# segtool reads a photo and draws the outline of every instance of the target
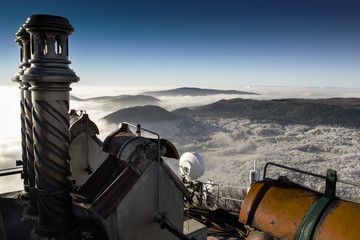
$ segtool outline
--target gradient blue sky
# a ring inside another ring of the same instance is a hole
[[[13,84],[10,79],[18,71],[19,59],[19,47],[14,43],[15,33],[29,15],[41,13],[60,15],[69,19],[76,31],[70,36],[70,66],[80,78],[81,84],[107,84],[133,86],[139,85],[170,86],[222,86],[226,87],[261,86],[337,87],[360,88],[360,2],[345,0],[334,1],[302,0],[172,0],[84,1],[76,0],[48,1],[1,0],[0,8],[0,85]]]

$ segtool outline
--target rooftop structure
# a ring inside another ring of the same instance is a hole
[[[70,144],[70,153],[71,159],[70,163],[72,172],[71,179],[76,186],[80,186],[84,184],[84,183],[97,167],[101,164],[108,154],[102,150],[102,141],[96,136],[99,134],[99,130],[97,126],[94,122],[90,120],[89,115],[84,111],[79,111],[79,115],[76,110],[71,110],[69,114],[70,118],[70,125],[69,129],[71,141]]]
[[[263,180],[259,181],[260,173],[255,167],[250,173],[251,187],[246,195],[239,214],[234,214],[219,208],[220,191],[219,185],[211,182],[203,183],[196,180],[203,174],[205,168],[203,159],[196,153],[183,154],[180,164],[181,181],[162,158],[179,159],[178,151],[172,143],[162,138],[156,133],[143,128],[139,125],[132,125],[136,132],[131,131],[128,123],[124,123],[102,142],[95,136],[100,132],[84,111],[79,115],[74,111],[69,111],[69,99],[70,85],[80,79],[69,67],[68,53],[69,45],[68,38],[74,29],[66,18],[49,15],[31,15],[16,35],[16,42],[21,48],[19,71],[13,79],[20,87],[22,158],[20,162],[24,186],[23,191],[0,195],[0,239],[5,240],[15,239],[24,240],[33,239],[60,240],[69,239],[78,240],[103,239],[117,240],[140,239],[158,240],[181,239],[187,240],[222,239],[297,239],[301,240],[318,239],[360,239],[357,223],[360,219],[360,205],[336,197],[336,182],[358,185],[337,179],[336,171],[329,169],[325,176],[315,174],[272,163],[265,165]],[[284,177],[274,180],[266,177],[267,166],[275,166],[326,180],[324,194],[296,184]],[[209,206],[216,198],[217,204],[213,212]],[[155,138],[143,137],[143,132],[154,134]],[[74,180],[79,184],[73,185]]]
[[[183,221],[184,197],[189,196],[186,188],[161,158],[161,155],[178,159],[179,156],[175,147],[169,142],[163,139],[149,139],[141,137],[142,128],[138,127],[136,135],[130,131],[126,124],[112,134],[102,143],[96,136],[99,132],[97,126],[91,121],[86,113],[77,114],[75,110],[69,113],[69,98],[70,84],[80,80],[69,67],[69,36],[74,30],[67,18],[56,16],[39,14],[30,16],[18,32],[16,42],[21,46],[21,59],[20,70],[12,80],[20,83],[23,157],[22,161],[24,184],[23,198],[26,204],[26,195],[29,199],[29,204],[24,210],[24,214],[36,222],[34,236],[58,239],[79,238],[82,224],[77,221],[87,219],[99,221],[110,239],[139,239],[147,234],[148,239],[177,239],[171,230],[182,236]],[[80,187],[79,192],[73,184],[74,181]],[[163,228],[171,229],[170,232]]]

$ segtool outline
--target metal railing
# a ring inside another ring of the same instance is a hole
[[[0,177],[5,176],[11,175],[20,174],[23,172],[23,167],[14,167],[12,168],[0,169]]]
[[[240,198],[230,197],[224,196],[224,192],[220,189],[226,188],[231,189],[235,189],[239,190],[239,189],[247,191],[247,187],[241,187],[237,186],[220,184],[212,183],[202,183],[202,191],[201,195],[202,199],[202,205],[206,205],[206,206],[215,208],[219,208],[221,204],[221,200],[225,200],[239,203],[241,204],[244,200],[245,195]],[[214,188],[210,190],[210,187]],[[209,205],[213,205],[214,206],[209,206]]]
[[[267,169],[268,167],[272,165],[273,166],[285,169],[296,172],[312,176],[317,177],[322,179],[326,179],[326,176],[302,170],[290,167],[284,165],[278,164],[271,162],[267,162],[264,167],[263,179],[266,179]],[[336,182],[338,182],[354,186],[360,187],[360,184],[340,179],[337,179]]]

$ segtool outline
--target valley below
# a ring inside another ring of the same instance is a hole
[[[99,139],[104,140],[106,136],[117,129],[122,121],[140,125],[144,128],[159,133],[161,137],[172,142],[178,150],[180,156],[186,152],[198,152],[205,161],[205,173],[199,180],[205,182],[211,179],[214,183],[245,187],[249,187],[249,172],[253,169],[255,160],[262,177],[264,166],[268,161],[323,175],[329,168],[337,171],[339,179],[360,183],[360,129],[360,98],[355,94],[336,95],[328,91],[312,96],[298,91],[297,95],[289,91],[274,91],[274,94],[266,95],[262,92],[252,91],[248,93],[242,91],[236,92],[199,90],[195,88],[181,88],[177,94],[176,89],[161,91],[151,95],[151,91],[131,91],[123,90],[118,92],[114,89],[87,88],[81,92],[74,91],[71,96],[70,106],[73,109],[86,111],[92,121],[96,123],[100,131]],[[7,116],[2,119],[6,126],[12,124],[17,131],[10,131],[6,134],[7,128],[3,128],[4,138],[1,142],[1,157],[0,164],[2,168],[14,166],[14,159],[21,159],[20,128],[17,120],[18,115],[14,114],[13,118]],[[277,178],[282,174],[291,180],[310,187],[318,191],[324,191],[325,181],[304,175],[300,175],[274,167],[269,167],[266,177]],[[360,201],[360,189],[339,183],[337,187],[337,195],[353,201]],[[21,181],[16,175],[3,185],[2,192],[21,188]],[[165,159],[175,173],[179,173],[178,160]],[[9,102],[7,112],[17,108],[16,101],[4,100]],[[156,137],[147,134],[143,130],[143,136]]]
[[[148,105],[146,101],[139,105],[139,100],[133,106],[121,108],[102,117],[96,122],[104,129],[116,129],[121,122],[128,122],[159,133],[161,137],[171,141],[176,147],[181,155],[186,152],[197,152],[203,157],[205,164],[205,173],[199,180],[205,182],[211,179],[215,183],[247,187],[249,183],[249,171],[253,169],[255,160],[262,175],[264,166],[268,161],[319,174],[324,175],[329,168],[338,171],[338,178],[355,182],[360,176],[360,133],[359,129],[360,119],[360,100],[355,98],[288,99],[260,100],[244,99],[228,95],[226,99],[199,106],[184,107],[170,110],[166,110],[166,102],[161,100],[161,94],[157,92],[158,101],[154,104]],[[274,178],[284,175],[293,181],[320,191],[324,191],[325,181],[308,176],[296,174],[272,166],[266,176]],[[359,189],[348,185],[338,184],[338,194],[352,200],[360,200]],[[168,163],[174,171],[178,174],[178,161],[169,158]],[[200,97],[196,95],[190,96],[195,99]]]

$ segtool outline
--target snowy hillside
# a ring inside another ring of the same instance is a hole
[[[146,107],[137,107],[118,111],[124,113],[131,112],[130,116],[136,125],[139,120],[144,128],[157,132],[163,137],[173,142],[181,154],[188,151],[198,152],[204,159],[206,166],[206,171],[201,180],[206,181],[210,178],[217,183],[244,186],[248,185],[249,170],[253,169],[253,162],[257,160],[258,166],[262,171],[267,162],[273,162],[323,175],[328,168],[336,170],[340,179],[356,182],[360,175],[360,169],[356,167],[360,162],[360,129],[345,127],[334,127],[323,125],[315,125],[275,123],[271,121],[254,121],[246,119],[232,118],[226,118],[212,112],[192,118],[178,117],[164,110],[148,111]],[[295,175],[277,168],[271,168],[268,176],[276,178],[281,175],[287,175],[290,179],[320,191],[324,191],[324,181],[303,175]],[[343,195],[352,200],[360,200],[359,191],[355,188],[338,184],[338,194]],[[179,172],[177,162],[169,159],[169,163],[175,172]],[[164,119],[162,122],[159,117]]]
[[[360,131],[356,129],[337,127],[321,126],[292,125],[269,123],[258,123],[247,120],[229,119],[209,119],[204,120],[200,119],[195,120],[185,119],[157,122],[143,122],[142,127],[158,132],[163,137],[174,143],[180,154],[187,152],[197,152],[203,157],[206,167],[205,175],[199,180],[206,181],[210,179],[217,183],[247,187],[249,179],[249,172],[253,167],[253,162],[256,160],[261,171],[267,162],[273,162],[323,175],[328,168],[338,171],[339,179],[357,182],[360,177],[360,170],[358,166],[360,162]],[[295,175],[277,168],[270,168],[267,176],[275,178],[281,175],[286,175],[292,180],[320,191],[324,191],[324,181],[303,175]],[[338,194],[345,195],[348,199],[360,201],[359,189],[338,184]],[[178,162],[174,160],[167,160],[174,171],[178,173]]]
[[[117,128],[120,122],[129,121],[135,124],[141,123],[144,128],[157,132],[164,138],[170,140],[177,148],[180,154],[189,151],[198,152],[203,157],[206,167],[205,173],[201,180],[206,181],[210,178],[215,182],[247,187],[249,172],[253,167],[254,160],[258,162],[258,167],[262,170],[266,162],[270,161],[325,175],[327,168],[338,170],[339,178],[360,183],[360,131],[358,127],[351,127],[359,123],[359,92],[351,89],[343,92],[337,89],[280,89],[268,88],[255,90],[263,95],[249,95],[249,101],[239,100],[239,95],[223,94],[200,96],[161,96],[157,98],[138,96],[139,92],[132,92],[125,89],[103,88],[95,88],[82,88],[75,94],[70,103],[72,108],[79,110],[86,110],[90,117],[100,128],[100,139],[104,140],[106,136]],[[21,158],[20,127],[18,101],[5,97],[7,92],[16,97],[19,89],[4,88],[3,109],[7,114],[2,117],[2,139],[0,147],[0,164],[2,168],[13,167],[16,160]],[[295,176],[285,171],[271,167],[268,176],[276,178],[281,174],[289,177],[321,191],[324,182],[304,176]],[[358,189],[338,184],[338,194],[354,200],[360,200]],[[14,180],[7,177],[6,184],[2,184],[2,192],[21,188],[21,179],[14,175]],[[178,160],[167,160],[176,173],[178,171]],[[341,124],[326,124],[332,119],[337,119]],[[303,100],[288,99],[289,95],[298,97]],[[272,100],[279,95],[282,100]],[[282,118],[289,121],[275,121]],[[259,99],[268,101],[254,101]],[[246,116],[258,116],[252,118]]]
[[[190,108],[175,109],[174,113],[185,116],[194,117],[198,116],[205,117],[215,117],[239,119],[246,119],[258,121],[273,122],[292,124],[323,125],[351,127],[360,127],[360,99],[356,98],[347,98],[315,99],[287,99],[265,100],[257,100],[236,98],[238,99],[221,100],[211,104]]]

